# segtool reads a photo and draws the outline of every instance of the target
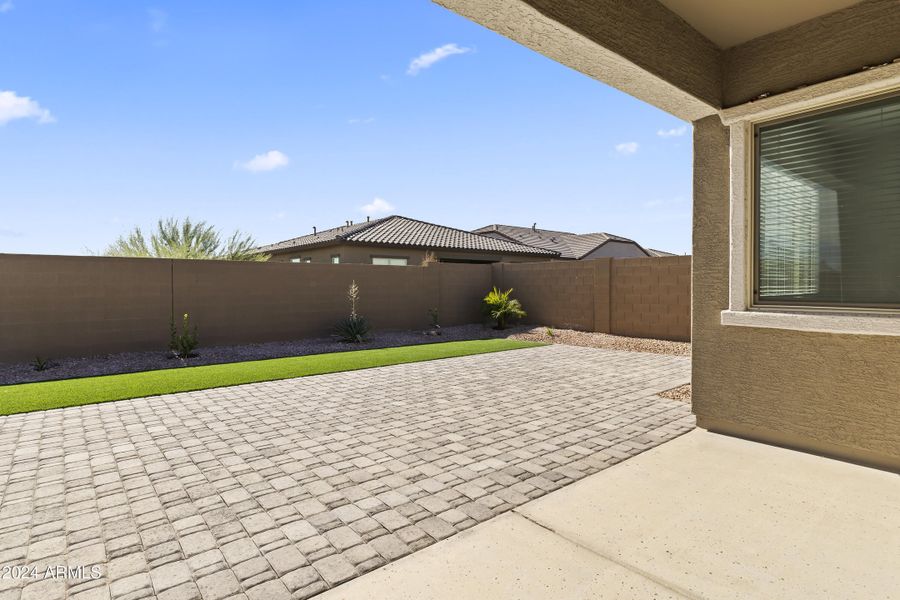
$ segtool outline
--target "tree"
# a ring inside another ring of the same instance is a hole
[[[194,223],[187,217],[182,223],[178,219],[171,218],[158,221],[156,232],[152,233],[148,241],[138,226],[126,235],[121,236],[103,252],[107,256],[234,260],[232,261],[267,261],[271,256],[256,252],[256,243],[250,235],[237,231],[224,241],[221,235],[214,226],[201,221]]]

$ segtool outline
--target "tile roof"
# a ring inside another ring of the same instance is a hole
[[[677,254],[650,248],[646,248],[646,251],[652,254],[650,255],[656,257],[679,256]]]
[[[270,253],[293,249],[326,246],[344,243],[412,247],[420,247],[430,249],[443,249],[477,251],[554,257],[560,254],[552,249],[532,246],[514,241],[489,237],[458,229],[443,226],[395,215],[360,223],[334,228],[260,247],[259,252]]]
[[[618,241],[638,244],[634,240],[602,232],[597,233],[577,234],[569,232],[497,224],[483,227],[472,231],[478,234],[499,234],[512,241],[559,252],[562,258],[580,259],[598,247],[609,241]]]

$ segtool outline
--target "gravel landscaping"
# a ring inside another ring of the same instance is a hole
[[[691,393],[691,384],[690,383],[658,393],[658,395],[664,398],[690,403],[692,398]]]
[[[507,338],[520,340],[681,356],[690,356],[690,343],[624,337],[605,334],[543,327],[517,326],[500,331],[478,324],[443,328],[439,336],[428,335],[422,331],[394,331],[376,332],[370,341],[360,344],[347,344],[330,337],[281,342],[198,348],[198,356],[184,360],[175,358],[163,351],[130,352],[86,357],[51,359],[47,369],[37,372],[31,363],[0,363],[0,385],[113,374],[284,357],[440,342],[495,338]]]
[[[653,339],[625,337],[601,333],[549,328],[545,327],[521,328],[507,337],[515,339],[563,344],[577,346],[639,352],[645,352],[677,356],[691,356],[691,344],[687,342],[681,342]]]

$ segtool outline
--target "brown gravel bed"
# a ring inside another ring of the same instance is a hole
[[[664,391],[658,394],[660,396],[666,398],[690,403],[692,398],[691,393],[691,384],[689,383],[684,385]]]
[[[691,344],[687,342],[679,342],[654,339],[634,338],[600,333],[542,327],[535,327],[510,335],[511,339],[516,339],[601,348],[682,356],[691,356]]]
[[[51,367],[43,371],[35,371],[30,363],[0,363],[0,385],[154,370],[325,353],[453,341],[495,338],[505,338],[611,349],[679,355],[690,355],[690,343],[631,338],[604,334],[554,329],[550,336],[546,327],[518,326],[499,331],[478,324],[443,328],[440,336],[425,335],[424,331],[395,331],[377,332],[370,341],[362,344],[346,344],[331,338],[322,338],[232,346],[202,347],[198,349],[199,356],[184,361],[174,358],[162,351],[130,352],[86,357],[51,359]]]

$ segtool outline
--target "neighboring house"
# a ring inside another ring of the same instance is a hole
[[[646,250],[650,256],[655,257],[662,257],[679,256],[676,254],[650,248],[646,248]]]
[[[900,11],[897,0],[798,0],[794,2],[653,0],[626,3],[619,0],[434,0],[440,4],[571,67],[649,103],[692,125],[659,132],[663,138],[691,133],[693,157],[692,356],[692,407],[702,428],[900,470],[900,128]],[[644,128],[666,127],[662,118]]]
[[[561,259],[578,260],[609,257],[622,258],[656,256],[671,256],[671,254],[647,250],[631,239],[606,233],[577,234],[569,232],[541,229],[534,226],[526,227],[498,224],[493,224],[473,230],[473,232],[498,239],[503,239],[559,252]]]
[[[399,216],[390,216],[360,223],[347,222],[345,226],[328,229],[259,248],[259,252],[271,254],[273,261],[308,263],[358,263],[401,266],[421,264],[429,255],[439,262],[478,263],[545,261],[560,257],[555,250],[531,246],[509,240],[492,238],[461,230]]]

